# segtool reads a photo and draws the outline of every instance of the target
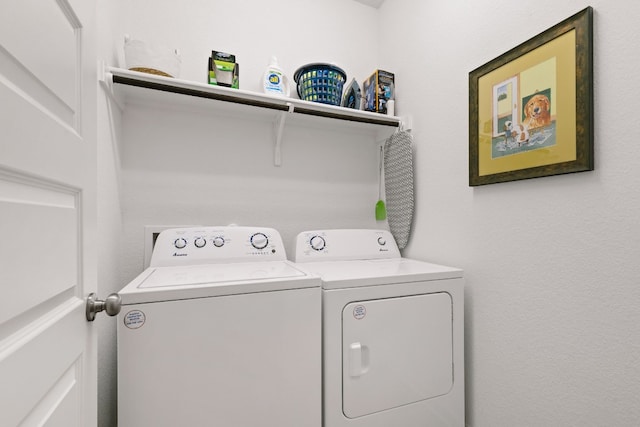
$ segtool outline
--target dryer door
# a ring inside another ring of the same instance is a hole
[[[446,394],[451,390],[453,382],[452,315],[452,298],[447,292],[355,302],[346,305],[342,312],[343,330],[343,411],[348,418],[355,418]]]

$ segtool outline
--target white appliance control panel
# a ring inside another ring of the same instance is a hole
[[[168,229],[161,232],[156,240],[150,262],[150,267],[203,264],[226,263],[256,261],[286,261],[286,252],[279,232],[271,228],[235,226],[219,226],[217,227],[197,227]]]
[[[296,241],[295,262],[331,261],[400,258],[401,256],[393,235],[388,230],[366,229],[334,229],[330,230],[320,230],[306,231],[298,234]]]

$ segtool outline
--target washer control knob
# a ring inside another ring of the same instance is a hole
[[[213,239],[213,243],[215,247],[222,247],[225,243],[224,237],[218,236]]]
[[[309,242],[312,249],[319,251],[323,250],[326,246],[326,242],[324,238],[320,236],[316,235],[311,238]]]
[[[179,238],[174,241],[174,246],[178,249],[182,249],[186,247],[187,246],[187,242],[186,239],[182,238]]]
[[[256,249],[262,249],[266,248],[269,242],[268,237],[263,233],[259,232],[252,235],[250,239],[252,246]]]
[[[199,237],[195,239],[194,244],[197,248],[201,248],[205,246],[206,245],[206,241],[205,238],[201,237]]]
[[[378,240],[378,244],[382,246],[386,245],[386,240],[382,237],[378,237],[377,242]]]

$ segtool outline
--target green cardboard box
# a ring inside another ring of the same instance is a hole
[[[208,84],[216,85],[238,89],[239,87],[239,65],[236,61],[235,55],[218,51],[212,51],[212,55],[209,59]]]

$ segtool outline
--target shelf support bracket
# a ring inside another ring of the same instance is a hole
[[[113,83],[113,74],[109,70],[109,68],[103,60],[99,60],[97,69],[98,71],[98,78],[100,86],[104,89],[104,91],[107,96],[118,108],[121,112],[125,111],[121,101],[117,97],[114,92]]]
[[[401,119],[398,130],[411,131],[413,128],[413,116],[411,115],[405,115],[407,116],[402,116]]]
[[[294,112],[294,105],[288,101],[286,104],[288,107],[288,111],[279,113],[278,119],[275,125],[275,134],[274,157],[274,166],[280,167],[282,162],[281,157],[281,152],[282,136],[287,115]]]

